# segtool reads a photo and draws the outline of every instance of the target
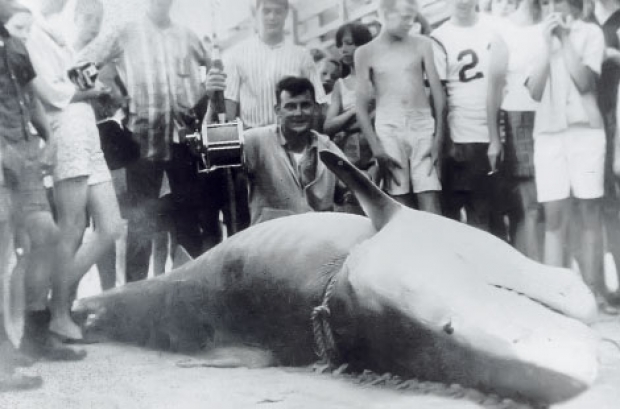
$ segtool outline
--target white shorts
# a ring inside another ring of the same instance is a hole
[[[80,177],[88,177],[88,185],[94,185],[105,182],[111,181],[111,175],[101,148],[98,130],[91,106],[81,106],[77,104],[71,104],[65,111],[55,116],[52,122],[52,130],[54,134],[56,146],[56,163],[54,169],[54,181],[60,181]]]
[[[432,146],[435,128],[435,124],[430,109],[413,112],[402,113],[398,115],[378,115],[375,126],[377,135],[387,153],[399,162],[403,168],[396,171],[396,178],[401,185],[392,182],[383,188],[391,195],[403,195],[411,192],[418,193],[430,191],[441,191],[441,185],[437,173],[429,153]]]
[[[571,127],[565,131],[557,133],[543,133],[534,135],[534,159],[537,193],[539,202],[548,202],[566,199],[572,196],[579,199],[593,199],[602,197],[604,193],[604,167],[606,146],[605,145],[605,133],[603,129],[595,129],[587,127]]]

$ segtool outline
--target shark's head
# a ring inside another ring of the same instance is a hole
[[[376,235],[356,248],[349,257],[346,264],[348,286],[367,325],[357,327],[373,329],[359,336],[364,342],[369,365],[376,370],[396,370],[400,374],[435,381],[460,384],[508,396],[548,403],[566,400],[582,392],[594,382],[597,372],[597,338],[584,322],[591,319],[596,310],[593,295],[578,276],[567,270],[544,266],[529,260],[505,243],[488,234],[452,220],[402,207],[382,192],[344,158],[333,152],[325,151],[320,154],[323,161],[355,194],[378,231]]]

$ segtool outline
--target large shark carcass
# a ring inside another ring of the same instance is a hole
[[[80,302],[78,309],[91,314],[89,329],[113,339],[177,351],[193,352],[223,345],[245,345],[270,351],[278,365],[307,365],[316,360],[317,341],[330,358],[348,363],[352,368],[468,387],[509,397],[548,404],[573,398],[593,384],[597,375],[597,335],[586,325],[596,316],[596,304],[592,293],[574,273],[565,269],[549,267],[529,260],[504,242],[484,232],[446,218],[402,207],[382,192],[346,160],[330,152],[321,152],[321,159],[354,191],[369,218],[339,213],[311,213],[282,218],[256,225],[230,238],[207,253],[162,277],[131,284]],[[317,320],[319,330],[327,322],[330,329],[317,339]]]

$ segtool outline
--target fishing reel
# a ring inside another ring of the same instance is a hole
[[[242,120],[238,119],[230,122],[211,124],[204,124],[201,131],[197,130],[190,134],[185,135],[185,142],[189,147],[192,153],[198,160],[198,173],[208,173],[220,169],[241,168],[245,166],[243,127]]]

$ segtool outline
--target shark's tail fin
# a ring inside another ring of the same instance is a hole
[[[380,189],[365,175],[340,154],[331,151],[325,150],[320,152],[320,157],[327,167],[350,188],[357,198],[368,217],[372,220],[374,227],[379,230],[388,223],[401,207],[399,204]]]
[[[205,311],[201,310],[200,303],[195,300],[203,298],[202,288],[191,282],[170,279],[167,275],[159,278],[131,283],[105,292],[97,296],[79,300],[73,312],[78,320],[84,320],[87,335],[97,339],[112,340],[142,345],[158,349],[189,352],[200,350],[212,338],[212,331],[204,320]]]

